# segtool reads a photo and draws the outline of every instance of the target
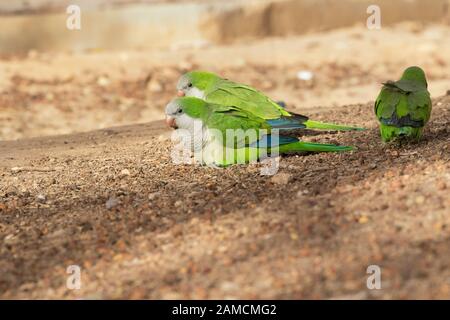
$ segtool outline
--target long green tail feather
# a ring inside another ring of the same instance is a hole
[[[224,151],[221,157],[214,159],[214,163],[219,166],[227,166],[233,164],[241,164],[255,162],[259,159],[264,159],[270,154],[272,156],[285,154],[289,154],[307,152],[342,152],[354,150],[355,148],[347,146],[342,146],[331,144],[324,144],[308,142],[303,142],[299,141],[279,146],[277,150],[264,148],[244,147],[246,148],[232,149],[224,148]]]
[[[309,120],[303,123],[305,124],[308,129],[330,130],[335,131],[362,131],[366,130],[365,128],[348,126],[335,124],[325,123],[317,121]]]
[[[306,142],[296,142],[284,145],[279,147],[279,152],[282,153],[308,152],[341,152],[354,150],[354,148],[349,146],[342,146],[330,144],[325,144]]]

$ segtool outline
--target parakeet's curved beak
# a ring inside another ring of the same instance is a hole
[[[178,89],[177,96],[182,97],[186,96],[185,95],[185,93],[183,91],[179,90]]]
[[[175,118],[168,116],[166,116],[166,122],[167,126],[175,129],[177,128],[175,120]]]

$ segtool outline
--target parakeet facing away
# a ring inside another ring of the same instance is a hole
[[[375,105],[375,113],[380,123],[381,136],[384,142],[388,142],[395,138],[402,137],[408,137],[418,140],[422,135],[423,129],[430,117],[432,106],[430,95],[427,89],[427,83],[424,71],[418,67],[414,66],[406,69],[399,81],[389,81],[383,84],[381,91],[376,100]]]
[[[311,120],[306,116],[289,112],[280,105],[259,91],[249,86],[224,79],[213,73],[200,71],[193,71],[185,74],[179,79],[177,86],[178,96],[187,96],[196,97],[212,103],[235,106],[258,117],[268,120],[278,120],[280,124],[284,123],[294,125],[298,128],[339,131],[358,130],[365,130],[361,128],[325,123]]]
[[[195,97],[183,97],[172,100],[166,107],[166,121],[168,125],[183,132],[182,136],[188,139],[188,146],[194,154],[196,162],[209,165],[226,166],[231,164],[255,162],[270,155],[307,152],[335,152],[352,150],[351,147],[326,144],[303,142],[293,137],[283,135],[284,126],[277,124],[271,124],[270,120],[263,119],[248,111],[235,106],[228,106],[210,103]]]

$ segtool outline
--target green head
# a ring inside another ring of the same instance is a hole
[[[427,83],[425,73],[420,67],[414,66],[408,68],[404,71],[402,75],[401,80],[408,80],[417,82],[427,87]]]
[[[207,102],[198,98],[194,97],[181,97],[173,100],[167,105],[165,111],[166,117],[166,121],[167,125],[173,128],[190,129],[193,125],[193,120],[200,120],[204,118],[208,113]]]
[[[204,92],[210,88],[220,77],[213,73],[202,71],[192,71],[182,75],[177,84],[178,96],[188,96],[202,98],[204,97]]]

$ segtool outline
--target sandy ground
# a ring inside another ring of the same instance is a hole
[[[188,48],[157,52],[97,52],[78,54],[51,54],[32,52],[23,57],[3,57],[0,61],[0,154],[0,298],[294,298],[450,298],[450,128],[449,64],[450,43],[440,41],[450,34],[450,29],[438,26],[417,27],[405,24],[392,29],[376,32],[353,28],[312,36],[272,39],[224,47]],[[358,146],[358,152],[282,157],[278,174],[273,177],[260,175],[260,166],[233,166],[222,170],[171,163],[169,132],[160,121],[147,122],[161,117],[163,108],[174,92],[173,83],[182,71],[197,67],[211,69],[256,86],[315,119],[362,125],[370,129],[361,133],[323,134],[306,138],[310,140]],[[382,81],[398,75],[409,64],[421,64],[427,71],[434,104],[432,118],[420,143],[384,145],[380,142],[372,103]],[[82,284],[80,291],[66,289],[67,267],[74,264],[81,266]],[[382,290],[368,290],[366,268],[374,263],[382,269]],[[303,69],[313,71],[314,79],[306,82],[296,79],[296,72]]]
[[[0,230],[2,237],[0,250],[0,290],[2,298],[355,298],[450,298],[450,199],[448,195],[450,186],[450,96],[436,99],[431,122],[421,143],[386,146],[380,143],[371,104],[345,106],[326,113],[312,114],[318,119],[341,121],[351,116],[354,121],[370,128],[367,132],[316,135],[312,139],[359,146],[358,152],[287,157],[282,159],[279,173],[273,177],[261,176],[258,166],[235,166],[222,170],[188,165],[174,165],[170,158],[170,144],[161,122],[116,128],[81,134],[0,143]],[[71,291],[66,288],[66,267],[73,264],[82,266],[82,290]],[[366,287],[366,267],[373,264],[380,265],[382,272],[382,290],[369,291]]]

